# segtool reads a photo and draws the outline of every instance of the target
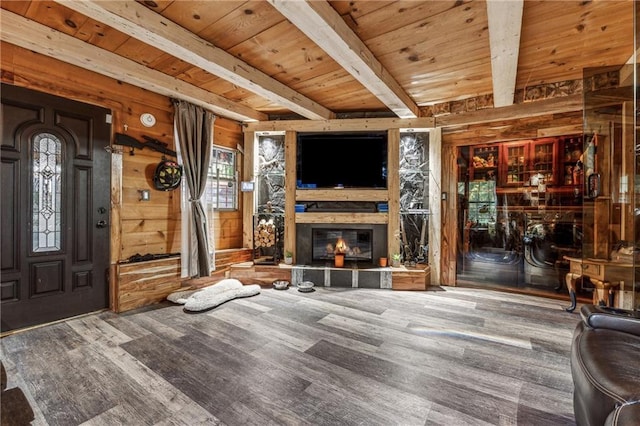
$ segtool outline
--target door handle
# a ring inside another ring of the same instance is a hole
[[[96,223],[96,227],[99,228],[103,228],[107,226],[107,222],[104,220],[100,220]]]

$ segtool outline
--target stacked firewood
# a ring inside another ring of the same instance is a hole
[[[261,219],[257,225],[254,231],[254,247],[272,247],[275,243],[276,229],[272,219],[267,220]]]

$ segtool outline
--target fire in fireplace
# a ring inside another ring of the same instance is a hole
[[[332,260],[338,252],[345,254],[345,260],[371,262],[373,259],[372,229],[329,229],[317,228],[312,230],[312,261]]]

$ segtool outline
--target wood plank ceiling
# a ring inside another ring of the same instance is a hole
[[[633,55],[633,0],[553,1],[506,0],[310,1],[271,0],[257,1],[170,0],[139,1],[56,0],[52,1],[2,1],[2,40],[171,96],[208,106],[220,115],[243,121],[298,117],[317,119],[356,116],[421,116],[421,107],[492,94],[495,107],[512,105],[515,90],[542,84],[580,79],[584,68],[623,64]]]

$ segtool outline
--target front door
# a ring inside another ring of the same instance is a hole
[[[0,236],[1,278],[0,318],[2,332],[45,323],[101,309],[108,307],[110,172],[110,155],[105,149],[110,139],[109,110],[22,88],[2,84],[2,101],[1,180]]]

